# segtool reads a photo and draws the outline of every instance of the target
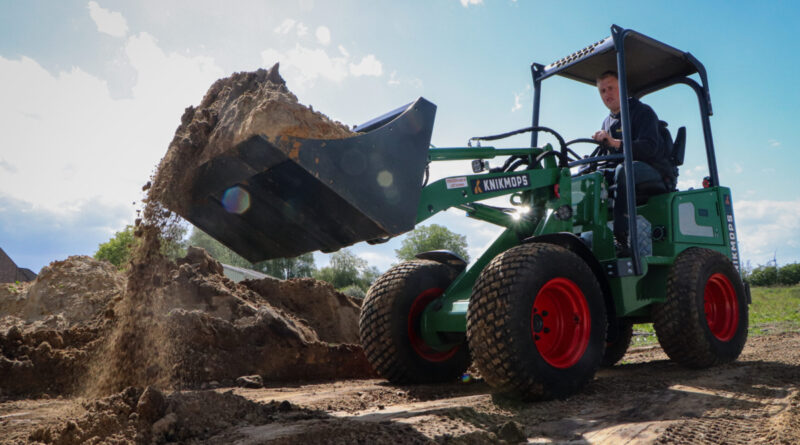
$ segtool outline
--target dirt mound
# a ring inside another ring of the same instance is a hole
[[[54,262],[42,269],[38,277],[27,290],[26,301],[19,315],[23,319],[30,321],[39,320],[48,316],[59,314],[71,325],[87,322],[99,313],[114,299],[120,297],[125,286],[125,276],[110,263],[96,260],[87,256],[73,256],[61,261]]]
[[[223,277],[221,266],[202,249],[190,248],[186,258],[179,260],[177,264],[152,258],[145,263],[135,262],[125,297],[121,303],[120,321],[106,346],[95,370],[97,384],[92,392],[105,393],[127,386],[154,385],[161,388],[195,388],[205,384],[231,385],[238,376],[258,374],[263,381],[341,378],[370,376],[371,372],[359,346],[322,342],[317,332],[290,312],[273,306],[270,295],[263,295]],[[317,294],[323,306],[329,301],[339,301],[336,292]]]
[[[90,443],[98,444],[155,443],[197,441],[219,442],[222,438],[216,436],[228,429],[250,425],[261,425],[286,419],[298,420],[320,417],[321,414],[299,409],[286,402],[255,403],[231,393],[203,392],[185,392],[166,395],[151,387],[141,388],[129,387],[119,393],[97,400],[84,403],[85,415],[56,426],[38,428],[30,434],[29,440],[33,441],[63,445]]]
[[[181,119],[181,124],[178,128],[165,156],[158,167],[149,196],[179,214],[184,214],[198,166],[223,153],[254,135],[263,135],[274,142],[282,136],[334,139],[354,135],[347,127],[299,103],[297,97],[289,91],[278,71],[279,66],[276,64],[268,70],[260,69],[254,72],[241,72],[215,82],[197,107],[188,107]]]
[[[256,292],[266,299],[270,304],[296,316],[304,321],[315,330],[321,340],[327,342],[359,344],[358,320],[360,308],[357,300],[336,291],[332,285],[328,283],[308,278],[281,280],[267,278],[259,280],[250,280],[243,282],[246,287]]]
[[[88,369],[91,355],[106,332],[113,317],[113,307],[124,289],[125,277],[107,262],[101,262],[85,256],[73,256],[45,267],[34,282],[26,286],[14,287],[12,292],[8,286],[0,296],[0,356],[0,392],[7,394],[59,394],[76,391]]]
[[[205,385],[233,385],[238,376],[257,375],[264,381],[343,378],[371,376],[371,371],[359,347],[349,344],[357,340],[357,305],[328,285],[311,280],[261,280],[247,287],[229,280],[222,273],[222,266],[202,249],[190,248],[186,256],[173,263],[156,254],[134,263],[127,277],[109,264],[86,257],[73,257],[48,265],[32,285],[4,289],[0,297],[0,395],[69,394],[84,391],[92,395],[106,394],[130,385],[155,385],[162,388],[195,388]],[[292,298],[314,306],[310,308],[290,303]],[[295,315],[293,308],[303,309]]]
[[[27,440],[51,444],[68,445],[88,443],[99,444],[226,443],[259,443],[282,444],[309,443],[343,444],[362,443],[396,443],[411,444],[432,442],[407,425],[372,422],[343,421],[322,411],[299,407],[287,401],[256,402],[231,392],[196,391],[178,392],[167,395],[151,387],[141,388],[130,387],[114,395],[82,404],[85,414],[67,419],[55,425],[37,427],[30,434]],[[456,443],[488,443],[483,440]]]

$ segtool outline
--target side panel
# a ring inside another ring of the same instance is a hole
[[[734,222],[730,189],[723,187],[715,187],[703,189],[683,191],[652,197],[646,205],[638,207],[638,214],[643,216],[651,223],[653,243],[653,256],[644,258],[647,264],[646,273],[636,284],[636,295],[631,295],[631,286],[622,285],[628,277],[609,280],[613,288],[620,290],[623,294],[615,298],[620,302],[618,316],[648,316],[650,304],[665,301],[668,275],[674,259],[687,248],[699,247],[715,250],[728,256],[738,268],[739,262],[737,239]]]
[[[672,203],[672,216],[674,243],[679,244],[708,245],[721,246],[726,243],[723,235],[722,214],[718,205],[719,201],[718,190],[712,188],[676,193]]]

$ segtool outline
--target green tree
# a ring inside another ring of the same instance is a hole
[[[294,258],[281,258],[270,260],[266,260],[253,265],[253,269],[272,276],[283,279],[306,277],[311,277],[316,268],[315,267],[314,258],[312,253],[307,253]]]
[[[315,272],[313,278],[330,283],[337,289],[344,289],[352,286],[356,286],[365,292],[371,284],[380,274],[377,268],[368,266],[367,262],[347,249],[343,249],[331,255],[330,265],[322,268]]]
[[[133,226],[127,225],[124,230],[115,233],[113,237],[108,241],[99,245],[97,252],[93,255],[96,260],[106,260],[110,262],[119,269],[123,268],[129,262],[134,240],[134,231]]]
[[[171,224],[162,235],[161,244],[161,253],[171,260],[186,256],[186,239],[187,227],[182,224]]]
[[[192,233],[189,238],[188,244],[191,246],[200,247],[206,250],[209,254],[219,262],[233,266],[247,268],[253,268],[251,263],[228,248],[218,241],[199,229],[193,228]]]
[[[194,228],[189,239],[189,245],[203,248],[214,258],[224,264],[251,269],[282,279],[305,277],[310,277],[316,271],[312,252],[293,258],[282,258],[267,260],[253,264],[201,230]]]
[[[755,286],[772,286],[777,284],[778,275],[776,266],[757,266],[750,274],[749,279],[751,284]]]
[[[127,225],[124,230],[118,232],[108,241],[99,245],[98,249],[93,258],[100,260],[107,260],[120,269],[124,268],[130,260],[134,245],[138,241],[134,234],[135,228],[131,225]],[[176,224],[170,226],[162,236],[161,243],[161,253],[171,260],[185,255],[186,249],[184,238],[187,230],[183,225]]]
[[[409,233],[407,237],[403,240],[400,248],[394,251],[398,259],[405,261],[414,259],[416,254],[428,251],[437,250],[450,250],[469,262],[469,256],[467,252],[467,242],[465,236],[455,233],[443,226],[435,224],[418,227]]]
[[[800,283],[800,263],[793,263],[782,266],[778,269],[777,274],[777,279],[778,283],[785,285],[794,285]]]

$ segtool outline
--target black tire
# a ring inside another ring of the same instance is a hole
[[[605,352],[601,364],[602,367],[612,367],[622,359],[626,353],[631,343],[633,334],[633,323],[620,319],[616,338],[610,341],[609,342],[610,333],[607,335]]]
[[[670,359],[690,368],[703,368],[735,360],[740,354],[746,342],[748,327],[748,306],[742,281],[739,274],[728,257],[715,251],[699,248],[690,248],[681,253],[676,259],[669,273],[665,303],[654,305],[653,316],[655,330],[660,344]]]
[[[444,292],[458,274],[454,268],[437,262],[422,260],[413,260],[395,266],[382,275],[370,288],[362,305],[359,323],[360,337],[367,359],[378,374],[394,383],[432,383],[453,380],[463,375],[470,363],[469,350],[465,342],[448,351],[438,352],[426,345],[419,335],[419,315],[424,308]]]
[[[606,310],[600,286],[591,269],[580,257],[566,249],[555,245],[533,243],[515,247],[497,256],[483,271],[474,287],[467,315],[467,336],[475,365],[488,384],[503,396],[524,400],[561,398],[575,393],[592,379],[603,357],[607,329]]]

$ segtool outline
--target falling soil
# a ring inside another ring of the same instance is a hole
[[[273,296],[272,303],[252,289],[270,289],[269,284],[238,285],[223,277],[221,266],[201,250],[191,249],[186,258],[174,264],[161,255],[161,242],[177,222],[177,217],[167,209],[180,213],[184,210],[199,166],[252,136],[259,135],[274,140],[284,136],[321,137],[345,137],[351,134],[347,128],[300,104],[280,76],[277,64],[269,70],[235,74],[213,84],[197,108],[188,107],[173,140],[146,190],[148,194],[135,234],[139,240],[130,263],[126,290],[117,310],[120,318],[91,370],[89,394],[106,394],[133,385],[153,385],[159,388],[188,388],[229,383],[241,375],[257,375],[266,380],[320,379],[371,375],[371,371],[358,346],[351,345],[358,336],[338,334],[355,332],[358,307],[329,286],[316,295],[322,297],[321,307],[336,315],[336,320],[353,323],[349,328],[324,325],[325,316],[312,315],[314,309],[303,311],[303,321],[287,309],[287,297]],[[322,328],[320,333],[308,325],[308,320]]]

